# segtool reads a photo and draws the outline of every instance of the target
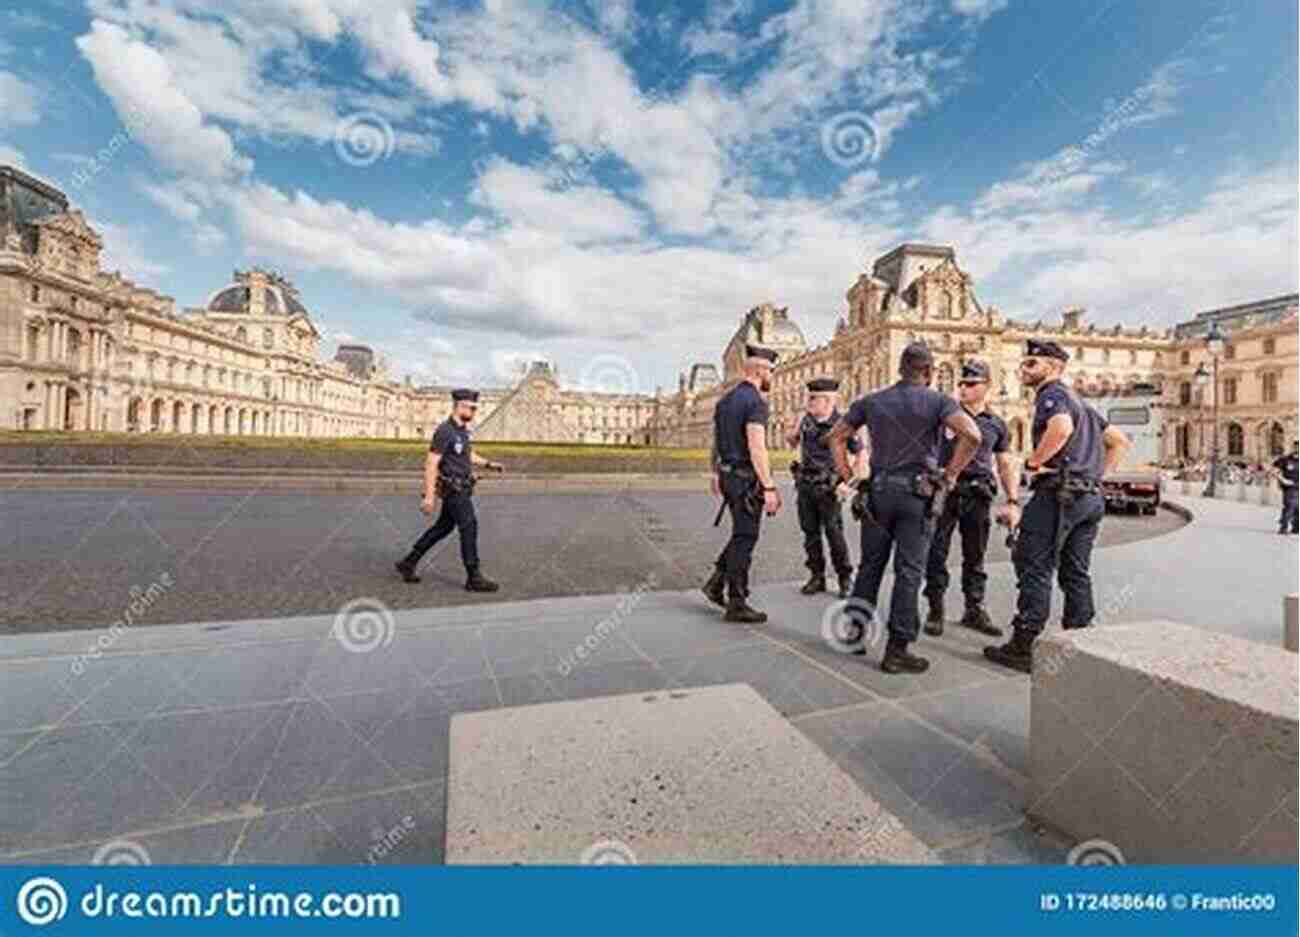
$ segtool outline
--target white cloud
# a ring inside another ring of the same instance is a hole
[[[147,285],[168,273],[171,268],[152,259],[153,253],[139,244],[131,230],[115,223],[96,219],[88,219],[89,224],[102,236],[104,246],[101,256],[101,266],[106,270],[120,270],[127,277],[142,285]]]
[[[26,126],[37,123],[40,117],[38,106],[40,96],[35,86],[25,81],[11,72],[0,70],[0,128]]]
[[[76,39],[79,49],[91,64],[100,86],[109,97],[130,133],[168,168],[211,180],[251,171],[252,161],[237,153],[229,135],[220,127],[205,121],[203,113],[176,84],[168,59],[146,43],[132,38],[122,27],[99,20],[92,22],[91,32]]]
[[[194,222],[199,218],[202,208],[177,187],[152,183],[145,180],[136,180],[135,187],[157,205],[167,211],[174,217],[181,221]]]
[[[25,158],[22,152],[15,148],[6,144],[0,143],[0,164],[5,164],[14,166],[18,168],[25,168],[26,164]]]
[[[952,7],[955,13],[981,20],[985,19],[1006,7],[1008,0],[952,0]]]

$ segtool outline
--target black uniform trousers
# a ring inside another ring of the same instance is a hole
[[[843,516],[840,502],[833,489],[800,484],[797,488],[797,504],[799,524],[803,533],[807,567],[815,575],[824,575],[826,567],[822,541],[823,533],[829,546],[831,561],[836,573],[842,576],[850,574],[852,569],[843,528]]]
[[[1295,533],[1300,532],[1300,493],[1295,485],[1282,487],[1282,510],[1279,519],[1279,532],[1286,532]]]
[[[854,598],[864,602],[875,612],[883,576],[892,551],[894,555],[894,580],[887,626],[890,638],[909,643],[917,639],[920,625],[918,609],[919,595],[932,525],[926,515],[928,501],[913,493],[913,483],[910,477],[898,475],[872,479],[869,500],[872,517],[864,518],[861,527],[861,557],[852,593]]]
[[[1037,635],[1042,632],[1050,615],[1053,572],[1057,572],[1064,597],[1063,624],[1077,628],[1092,624],[1095,610],[1090,570],[1091,553],[1104,515],[1104,499],[1100,493],[1077,494],[1062,512],[1059,507],[1055,490],[1045,485],[1035,490],[1024,510],[1012,558],[1018,581],[1017,612],[1012,623],[1015,628]],[[1059,539],[1061,546],[1057,555],[1058,526],[1061,522],[1066,526]]]
[[[723,573],[733,599],[738,600],[749,595],[749,574],[753,552],[759,537],[762,511],[752,512],[746,504],[746,498],[754,485],[754,477],[722,472],[720,476],[721,490],[731,517],[732,527],[731,535],[716,562],[716,568]]]
[[[960,496],[955,492],[948,497],[942,514],[936,519],[928,556],[924,594],[932,600],[942,599],[951,580],[946,566],[954,530],[960,530],[962,558],[961,588],[967,607],[979,606],[984,602],[987,578],[984,563],[991,530],[991,499],[974,495]]]
[[[433,525],[427,529],[412,548],[409,560],[413,566],[426,553],[455,530],[459,531],[461,555],[467,572],[475,572],[479,567],[477,541],[478,525],[472,497],[468,492],[448,492],[441,500],[441,510]]]

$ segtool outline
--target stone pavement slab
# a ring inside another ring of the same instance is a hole
[[[584,861],[690,864],[933,863],[933,854],[748,685],[734,684],[624,695],[455,716],[451,728],[452,766],[448,782],[447,861],[461,864],[574,864]]]

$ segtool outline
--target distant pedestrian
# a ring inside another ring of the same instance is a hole
[[[1297,534],[1300,530],[1300,514],[1297,482],[1300,469],[1300,442],[1293,444],[1292,452],[1275,460],[1271,465],[1277,474],[1282,493],[1282,510],[1279,519],[1279,534]]]

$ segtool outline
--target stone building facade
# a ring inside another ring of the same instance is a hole
[[[906,243],[875,260],[870,273],[861,274],[845,294],[847,308],[829,342],[809,349],[783,309],[778,332],[788,337],[773,377],[769,445],[780,446],[783,428],[792,427],[804,410],[806,381],[824,375],[841,381],[842,407],[858,396],[895,382],[903,347],[922,339],[935,351],[937,389],[953,394],[962,361],[972,356],[990,363],[993,375],[992,407],[1007,419],[1016,452],[1028,453],[1031,392],[1019,384],[1017,367],[1027,337],[1050,337],[1071,352],[1070,380],[1083,396],[1107,396],[1140,384],[1160,384],[1173,342],[1170,331],[1117,327],[1101,329],[1087,323],[1082,309],[1066,309],[1059,324],[1026,323],[1008,319],[994,306],[985,306],[976,295],[970,275],[960,269],[953,247]],[[712,405],[739,377],[738,368],[724,358],[723,380],[697,384],[696,377],[706,365],[695,365],[674,396],[662,398],[652,426],[652,439],[665,445],[710,446]],[[776,310],[769,304],[751,311],[727,349],[730,354],[744,335],[762,344],[766,315],[776,325]]]
[[[450,410],[450,385],[414,386],[410,380],[398,381],[367,345],[341,344],[332,359],[322,357],[321,336],[292,282],[271,270],[235,271],[231,283],[213,293],[203,307],[177,310],[174,300],[99,267],[103,241],[59,190],[12,167],[0,166],[0,430],[190,433],[271,436],[425,438]],[[532,367],[516,386],[483,390],[481,438],[642,444],[654,399],[646,395],[561,390],[550,367],[543,364]]]
[[[1167,460],[1199,461],[1210,457],[1214,440],[1214,387],[1209,383],[1199,387],[1194,377],[1199,365],[1212,374],[1214,363],[1204,344],[1211,323],[1217,323],[1226,343],[1218,368],[1219,432],[1220,454],[1229,461],[1243,463],[1269,462],[1290,448],[1297,438],[1297,408],[1300,403],[1297,382],[1300,348],[1297,314],[1299,296],[1293,293],[1266,300],[1206,311],[1175,327],[1165,389],[1165,418],[1164,455]]]

